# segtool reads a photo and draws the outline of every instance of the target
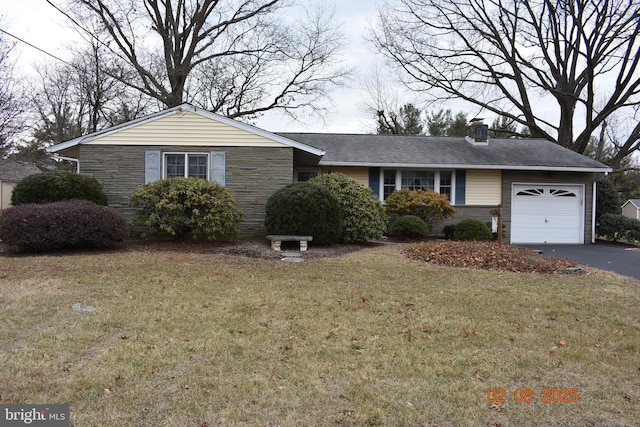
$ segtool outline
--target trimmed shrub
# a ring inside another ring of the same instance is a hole
[[[361,184],[356,180],[341,173],[329,173],[312,178],[309,182],[320,184],[331,192],[338,201],[342,210],[342,231],[340,236],[341,240],[347,243],[377,239],[382,237],[387,228],[388,218],[381,203],[377,197],[373,195],[368,187]]]
[[[597,225],[597,236],[614,241],[624,241],[632,243],[636,241],[640,241],[640,220],[629,218],[622,215],[618,215],[607,213],[600,216]]]
[[[621,215],[621,204],[619,198],[618,192],[612,179],[608,176],[601,176],[595,181],[597,182],[596,189],[596,222],[602,215],[606,214]]]
[[[385,200],[387,213],[392,214],[396,214],[400,216],[411,215],[417,216],[427,223],[431,227],[437,222],[449,217],[453,217],[457,211],[450,204],[447,196],[433,191],[415,190],[406,190],[395,191]]]
[[[11,202],[14,206],[33,203],[40,204],[74,199],[87,200],[103,206],[107,206],[107,198],[101,186],[95,178],[70,172],[45,172],[28,176],[23,179],[14,187],[11,198]]]
[[[238,200],[229,190],[216,183],[197,178],[187,178],[179,177],[158,181],[140,186],[130,199],[131,206],[138,208],[137,215],[132,224],[144,227],[143,237],[157,233],[167,233],[177,239],[183,239],[189,237],[195,240],[214,240],[224,237],[234,237],[237,233],[237,224],[242,218],[242,212],[237,206]]]
[[[123,216],[112,208],[97,205],[91,202],[83,200],[69,200],[47,204],[25,204],[11,207],[2,212],[0,216],[0,240],[14,249],[31,252],[40,252],[60,249],[93,248],[118,248],[124,246],[129,235],[129,230],[127,222]]]
[[[447,240],[453,240],[454,238],[455,230],[456,228],[455,224],[449,224],[445,226],[444,226],[443,230],[444,238]]]
[[[474,218],[468,218],[459,222],[455,225],[454,238],[456,240],[492,240],[492,235],[490,230],[484,222]]]
[[[406,215],[398,218],[393,224],[391,228],[392,234],[410,238],[423,238],[429,236],[430,228],[428,224],[420,218],[414,215]]]
[[[342,229],[342,210],[338,201],[332,193],[321,185],[309,182],[291,184],[277,191],[269,198],[266,208],[265,225],[268,234],[299,235],[308,235],[313,236],[313,244],[325,245],[339,241]]]

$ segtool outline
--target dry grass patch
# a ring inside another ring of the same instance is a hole
[[[94,426],[178,425],[182,426],[257,425],[633,425],[640,415],[640,319],[637,309],[639,299],[638,282],[601,272],[577,277],[487,271],[434,266],[406,258],[398,246],[369,248],[343,257],[296,264],[215,254],[144,251],[87,255],[3,258],[0,279],[1,322],[0,337],[0,394],[2,403],[70,403],[74,425]],[[575,403],[541,403],[539,397],[545,387],[576,387],[581,398]],[[501,387],[508,391],[506,402],[492,406],[487,400],[487,389]],[[525,387],[533,389],[537,400],[531,403],[514,402],[513,391]],[[92,312],[73,312],[70,306],[75,303],[96,307]]]

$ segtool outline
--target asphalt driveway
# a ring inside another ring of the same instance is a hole
[[[595,244],[575,245],[556,245],[550,244],[528,245],[517,245],[532,249],[541,250],[545,256],[566,259],[585,266],[589,266],[600,269],[635,278],[640,280],[640,248],[636,247],[632,248],[619,245],[613,245],[599,243]]]

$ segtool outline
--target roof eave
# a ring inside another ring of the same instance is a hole
[[[534,165],[494,165],[472,164],[420,164],[398,163],[376,163],[354,162],[322,161],[321,159],[319,166],[350,167],[371,167],[394,168],[420,168],[431,169],[435,168],[444,169],[485,169],[543,171],[585,172],[590,172],[605,173],[612,172],[612,168],[582,167],[561,167]]]

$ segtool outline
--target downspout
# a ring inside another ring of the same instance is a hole
[[[596,239],[596,208],[597,186],[597,181],[594,181],[593,184],[592,210],[592,226],[591,243],[594,244]]]
[[[55,154],[53,156],[54,159],[59,160],[65,160],[73,162],[76,162],[76,173],[79,174],[80,174],[80,164],[79,159],[78,159],[67,157],[62,156]]]

